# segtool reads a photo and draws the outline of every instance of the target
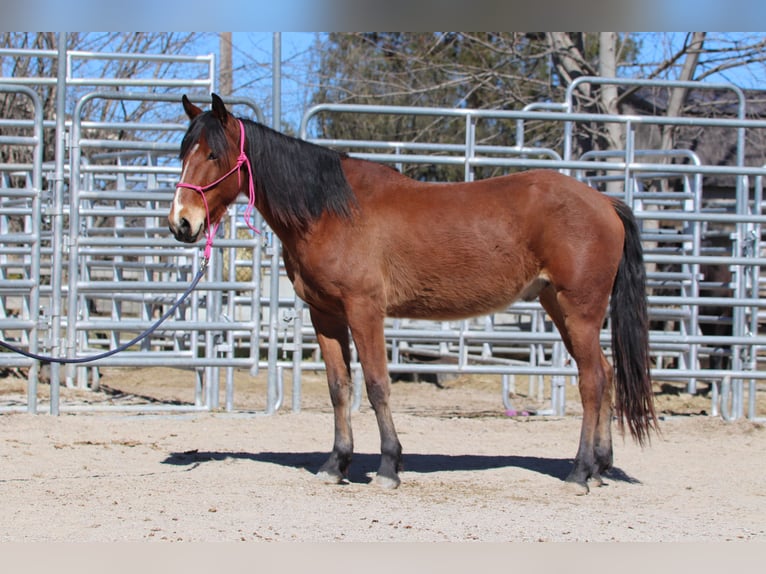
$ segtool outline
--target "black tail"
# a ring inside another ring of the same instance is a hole
[[[625,231],[624,249],[612,291],[611,310],[612,346],[613,362],[615,373],[615,403],[617,417],[621,430],[626,423],[631,434],[642,446],[648,439],[650,429],[657,429],[657,421],[654,406],[650,370],[647,299],[646,294],[646,275],[638,225],[630,208],[620,201],[614,201],[614,207],[623,224]]]

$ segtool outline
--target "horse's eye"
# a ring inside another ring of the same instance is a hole
[[[210,160],[216,160],[217,158],[217,156],[212,152],[210,152],[207,159]]]

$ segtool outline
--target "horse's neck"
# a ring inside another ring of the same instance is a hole
[[[261,215],[269,227],[279,239],[282,244],[286,246],[294,244],[296,237],[296,231],[282,223],[274,216],[268,202],[268,199],[256,190],[256,194],[255,207]]]

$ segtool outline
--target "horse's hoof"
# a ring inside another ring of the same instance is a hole
[[[596,487],[601,487],[605,486],[605,483],[600,475],[592,475],[588,480],[589,483]]]
[[[372,483],[378,487],[388,490],[392,490],[397,488],[401,482],[398,477],[394,477],[384,476],[380,474],[376,474],[372,481]]]
[[[343,481],[343,477],[340,475],[328,472],[328,471],[321,470],[317,472],[316,477],[320,480],[326,484],[339,484]]]
[[[589,488],[587,483],[582,483],[571,481],[565,481],[564,484],[564,488],[567,493],[579,496],[587,495],[589,492]]]

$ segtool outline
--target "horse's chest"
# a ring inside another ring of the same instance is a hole
[[[295,263],[288,264],[286,259],[286,269],[288,277],[292,283],[296,295],[312,307],[327,313],[337,315],[343,313],[343,307],[339,291],[333,287],[333,284],[326,281],[320,281],[311,274],[305,273],[300,266],[293,264]]]

